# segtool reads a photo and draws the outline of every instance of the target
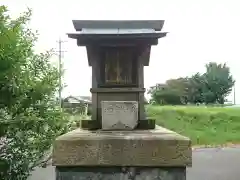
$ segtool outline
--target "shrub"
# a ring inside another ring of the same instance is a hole
[[[0,180],[26,180],[31,172],[36,166],[40,165],[43,158],[51,147],[53,140],[59,135],[67,131],[69,127],[68,120],[57,106],[55,99],[55,93],[59,85],[58,79],[59,75],[57,68],[51,65],[50,61],[51,53],[35,54],[33,48],[37,38],[35,34],[27,26],[28,21],[30,20],[31,12],[30,10],[24,13],[16,19],[12,19],[7,14],[7,8],[4,6],[0,6],[0,46],[0,112]]]

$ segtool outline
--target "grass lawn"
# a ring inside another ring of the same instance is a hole
[[[183,135],[190,137],[192,141],[193,145],[215,145],[231,143],[240,143],[240,108],[218,107],[189,106],[156,106],[150,105],[146,107],[149,118],[156,118],[157,124],[177,132]]]

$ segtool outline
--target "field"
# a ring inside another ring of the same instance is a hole
[[[240,107],[216,107],[194,106],[161,106],[147,105],[146,109],[148,117],[156,119],[157,124],[172,130],[186,136],[191,138],[193,145],[218,145],[235,144],[240,143]],[[73,121],[78,121],[81,119],[91,118],[75,115],[71,116]]]
[[[186,106],[151,106],[146,107],[149,118],[150,117],[156,119],[158,125],[162,126],[177,132],[183,135],[190,137],[194,145],[216,145],[232,143],[240,143],[240,108],[226,107],[220,107]]]

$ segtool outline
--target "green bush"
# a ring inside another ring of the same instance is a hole
[[[190,137],[193,143],[201,145],[208,144],[208,145],[213,144],[238,143],[240,142],[240,108],[216,107],[177,106],[152,106],[147,106],[147,109],[148,116],[156,119],[157,124],[177,132],[183,135]]]
[[[57,68],[53,66],[50,62],[51,53],[36,54],[34,50],[34,45],[37,38],[35,34],[27,26],[31,15],[31,11],[26,12],[16,19],[12,19],[8,16],[6,7],[0,5],[0,83],[0,180],[26,180],[33,169],[41,164],[43,159],[49,151],[55,138],[68,130],[70,126],[68,120],[60,109],[56,101],[55,95],[59,85],[59,73]]]

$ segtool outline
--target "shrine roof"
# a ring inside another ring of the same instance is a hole
[[[67,37],[77,40],[77,46],[87,46],[87,51],[89,64],[91,67],[94,51],[93,53],[95,47],[103,46],[107,47],[114,46],[137,46],[142,47],[144,52],[144,48],[149,48],[149,52],[146,52],[143,57],[145,66],[149,65],[150,50],[150,46],[158,44],[158,39],[166,36],[168,32],[161,32],[162,28],[164,24],[164,20],[142,20],[132,21],[128,20],[124,21],[113,21],[107,20],[109,21],[85,20],[73,20],[74,29],[78,32],[74,33],[69,33]]]
[[[157,44],[157,39],[166,36],[167,32],[160,32],[164,24],[164,20],[136,20],[132,21],[128,20],[114,21],[109,20],[105,21],[89,20],[73,20],[73,24],[75,29],[78,33],[69,33],[68,36],[69,38],[76,39],[79,46],[84,46],[92,44],[106,43],[106,41],[112,41],[117,40],[118,42],[122,40],[132,41],[131,44],[135,40],[138,45],[140,41],[145,42],[149,41],[150,44],[155,45]]]
[[[81,30],[85,28],[88,29],[153,29],[156,31],[161,31],[162,28],[164,24],[164,20],[115,20],[117,21],[109,20],[73,20],[73,24],[76,31],[83,31]]]
[[[80,39],[89,38],[112,38],[116,39],[121,38],[138,38],[136,37],[143,38],[160,38],[166,36],[167,32],[146,32],[148,31],[142,32],[140,31],[136,32],[130,31],[132,32],[126,31],[128,30],[124,31],[119,30],[118,32],[111,30],[110,30],[100,33],[99,34],[97,30],[95,31],[91,31],[91,33],[69,33],[68,36],[70,38],[77,39],[82,38]]]

